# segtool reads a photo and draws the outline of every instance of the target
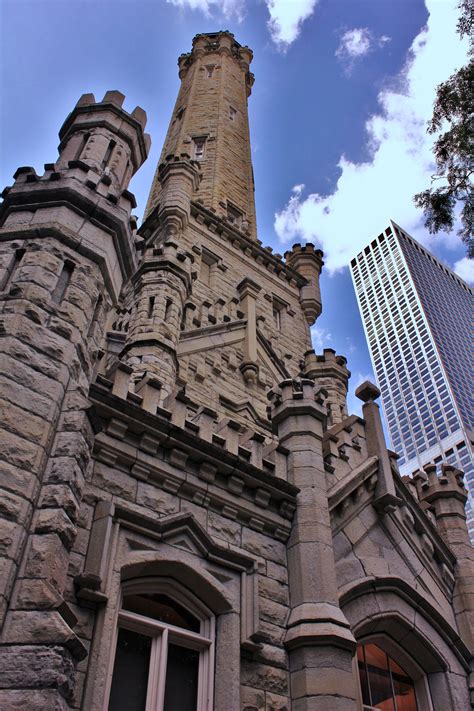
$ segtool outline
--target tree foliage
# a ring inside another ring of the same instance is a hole
[[[452,231],[456,218],[456,207],[458,203],[462,206],[460,215],[461,223],[460,236],[466,244],[468,256],[474,258],[474,194],[472,178],[474,170],[474,41],[474,3],[470,0],[462,0],[459,4],[461,14],[457,27],[460,36],[468,36],[470,44],[469,63],[457,71],[446,81],[438,86],[431,120],[428,125],[428,132],[432,134],[437,133],[446,126],[447,130],[440,134],[434,144],[433,150],[437,171],[431,182],[442,181],[442,185],[438,187],[434,185],[414,196],[415,204],[423,209],[425,217],[425,225],[432,234],[441,230]]]

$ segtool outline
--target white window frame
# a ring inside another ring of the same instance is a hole
[[[127,581],[122,587],[120,602],[111,650],[112,650],[107,677],[107,687],[103,711],[108,711],[119,629],[126,629],[152,638],[148,678],[147,697],[145,711],[163,711],[168,645],[170,643],[192,649],[200,652],[198,678],[198,687],[196,711],[212,711],[213,704],[215,655],[215,617],[209,609],[191,593],[175,581],[169,578],[157,577]],[[123,596],[142,593],[165,594],[182,606],[200,620],[201,628],[199,634],[145,616],[122,609]]]

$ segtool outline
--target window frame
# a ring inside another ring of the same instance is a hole
[[[167,665],[168,644],[172,644],[194,650],[199,652],[198,686],[196,711],[213,711],[215,656],[216,619],[214,614],[192,593],[171,578],[157,577],[149,577],[141,579],[134,579],[124,582],[121,587],[120,597],[112,641],[103,711],[108,711],[119,629],[125,629],[151,637],[151,649],[148,676],[147,697],[145,711],[163,711]],[[122,608],[124,596],[144,593],[157,593],[166,595],[185,608],[200,620],[201,628],[199,634]]]
[[[357,646],[369,644],[375,644],[390,657],[403,668],[406,673],[413,681],[417,706],[417,711],[433,711],[427,675],[426,673],[401,646],[392,639],[386,635],[375,634],[366,636],[357,640]],[[358,711],[365,711],[372,708],[368,706],[364,706],[362,699],[362,693],[359,676],[358,660],[356,652],[353,658],[353,671],[357,680],[357,707]]]

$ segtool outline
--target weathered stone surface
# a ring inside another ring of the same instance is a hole
[[[261,556],[283,566],[286,562],[286,552],[284,544],[274,540],[269,537],[254,531],[250,529],[244,528],[242,532],[242,547],[257,555]]]
[[[74,684],[74,666],[69,652],[62,647],[54,646],[46,647],[36,646],[26,646],[4,647],[0,649],[0,670],[1,684],[4,689],[15,689],[23,687],[40,689],[47,688],[58,689],[63,696],[67,698],[71,695]]]
[[[179,510],[179,501],[177,497],[164,491],[156,486],[140,482],[138,481],[136,498],[136,502],[162,515],[165,515],[175,513]]]
[[[241,525],[234,521],[226,517],[211,511],[208,513],[207,524],[208,531],[212,537],[213,536],[232,543],[239,546],[241,542]]]
[[[32,690],[28,689],[22,690],[4,690],[0,689],[0,708],[10,711],[24,711],[27,709],[33,711],[70,711],[70,706],[59,691],[46,689],[42,690]]]
[[[243,660],[241,667],[241,680],[244,685],[267,691],[284,694],[288,691],[288,673],[284,670],[264,664]]]

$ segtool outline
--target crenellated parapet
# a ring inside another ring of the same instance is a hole
[[[300,287],[300,302],[309,326],[313,324],[321,313],[322,307],[319,281],[322,268],[324,264],[323,259],[323,252],[310,243],[304,245],[296,244],[288,251],[284,255],[287,265],[299,273],[306,279],[307,283]]]
[[[109,186],[113,194],[128,186],[130,179],[146,159],[151,145],[151,137],[143,131],[147,121],[146,112],[140,107],[136,107],[130,114],[122,108],[125,96],[117,91],[107,91],[102,100],[97,103],[93,94],[83,94],[59,131],[60,143],[58,148],[60,156],[56,164],[59,170],[66,170],[70,168],[69,161],[82,161],[91,169],[94,175],[87,176],[86,180],[95,183],[95,178]]]
[[[128,189],[130,179],[146,159],[151,143],[149,135],[144,133],[146,114],[139,106],[130,114],[122,108],[124,97],[119,91],[108,91],[101,102],[97,102],[91,93],[82,96],[60,130],[59,156],[55,163],[46,163],[44,175],[37,175],[33,167],[21,167],[16,172],[14,185],[5,189],[2,195],[4,199],[0,211],[0,225],[5,234],[15,231],[16,240],[51,236],[72,250],[91,258],[99,264],[105,284],[113,301],[117,301],[123,281],[130,277],[136,267],[136,251],[135,244],[136,218],[130,214],[136,204],[134,196]],[[88,217],[94,214],[93,223]]]

